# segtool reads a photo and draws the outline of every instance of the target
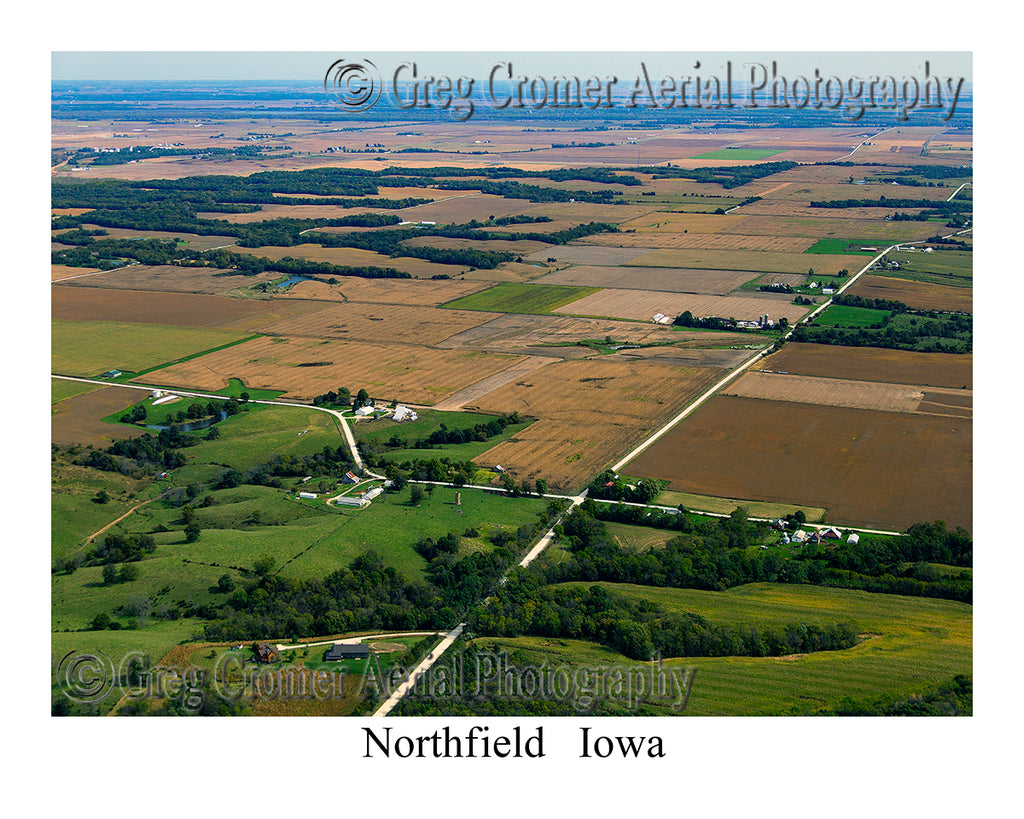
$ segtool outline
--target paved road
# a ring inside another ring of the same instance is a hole
[[[385,717],[396,707],[403,697],[413,686],[418,678],[428,670],[458,638],[466,626],[466,623],[461,623],[446,635],[439,645],[422,660],[406,679],[371,716],[376,717]]]

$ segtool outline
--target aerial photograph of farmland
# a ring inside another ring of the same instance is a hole
[[[788,106],[764,104],[770,80],[722,54],[691,81],[692,60],[619,54],[610,79],[600,57],[470,53],[308,55],[305,79],[266,69],[261,80],[177,79],[171,54],[163,80],[100,73],[86,53],[54,52],[50,126],[51,552],[50,603],[52,715],[95,716],[962,716],[973,715],[973,106],[970,52],[893,56],[894,65],[858,65],[882,76],[870,106],[852,92],[857,55],[789,54]],[[822,82],[793,80],[822,66]]]

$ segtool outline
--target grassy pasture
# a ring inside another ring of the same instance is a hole
[[[601,288],[554,285],[540,285],[509,283],[502,283],[479,293],[475,293],[447,303],[442,306],[452,309],[475,310],[491,312],[529,314],[546,314],[586,296],[599,292]]]
[[[727,147],[717,150],[703,153],[692,156],[691,159],[713,159],[751,161],[758,161],[785,152],[781,150]]]
[[[831,305],[821,314],[815,318],[815,323],[822,326],[828,326],[848,328],[865,328],[882,323],[891,315],[891,311],[840,305]]]
[[[695,667],[697,672],[685,714],[696,715],[768,715],[809,714],[839,705],[843,698],[870,699],[880,696],[899,697],[918,693],[962,673],[972,672],[972,607],[957,602],[809,586],[752,583],[723,592],[657,588],[601,583],[605,588],[658,603],[673,611],[695,611],[715,623],[779,625],[797,622],[817,623],[854,622],[865,639],[852,649],[773,658],[709,657],[663,660],[668,668]],[[488,647],[493,643],[507,652],[519,651],[523,662],[592,667],[616,666],[640,669],[645,667],[605,647],[581,641],[532,637],[483,639]],[[674,713],[666,703],[648,702],[666,715]]]
[[[921,282],[959,287],[971,287],[973,283],[973,255],[969,251],[936,250],[930,253],[899,251],[890,252],[886,257],[886,261],[895,261],[901,264],[901,270],[885,270],[873,271],[874,275],[887,276]]]
[[[804,252],[810,254],[859,255],[871,256],[876,255],[877,251],[869,251],[861,250],[862,247],[877,247],[879,251],[890,244],[883,240],[866,240],[860,241],[837,238],[826,238],[819,240]]]

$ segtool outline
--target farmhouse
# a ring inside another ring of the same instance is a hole
[[[324,661],[329,662],[333,662],[350,659],[367,659],[370,653],[369,646],[362,644],[344,644],[338,643],[330,647],[324,654]]]
[[[280,659],[280,654],[270,643],[264,642],[255,642],[253,646],[256,661],[263,663],[270,663],[275,662]]]

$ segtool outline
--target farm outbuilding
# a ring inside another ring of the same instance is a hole
[[[847,539],[847,543],[854,545],[858,544],[860,538],[858,533],[851,533]]]
[[[275,662],[280,659],[280,655],[276,648],[269,643],[265,642],[255,642],[253,646],[256,661],[263,663],[270,663]]]
[[[319,496],[315,493],[307,492],[299,492],[297,497],[304,499],[315,499]]]
[[[332,646],[324,653],[324,661],[329,662],[333,662],[350,659],[367,659],[370,654],[370,650],[368,646],[364,644],[343,644],[339,643]]]

